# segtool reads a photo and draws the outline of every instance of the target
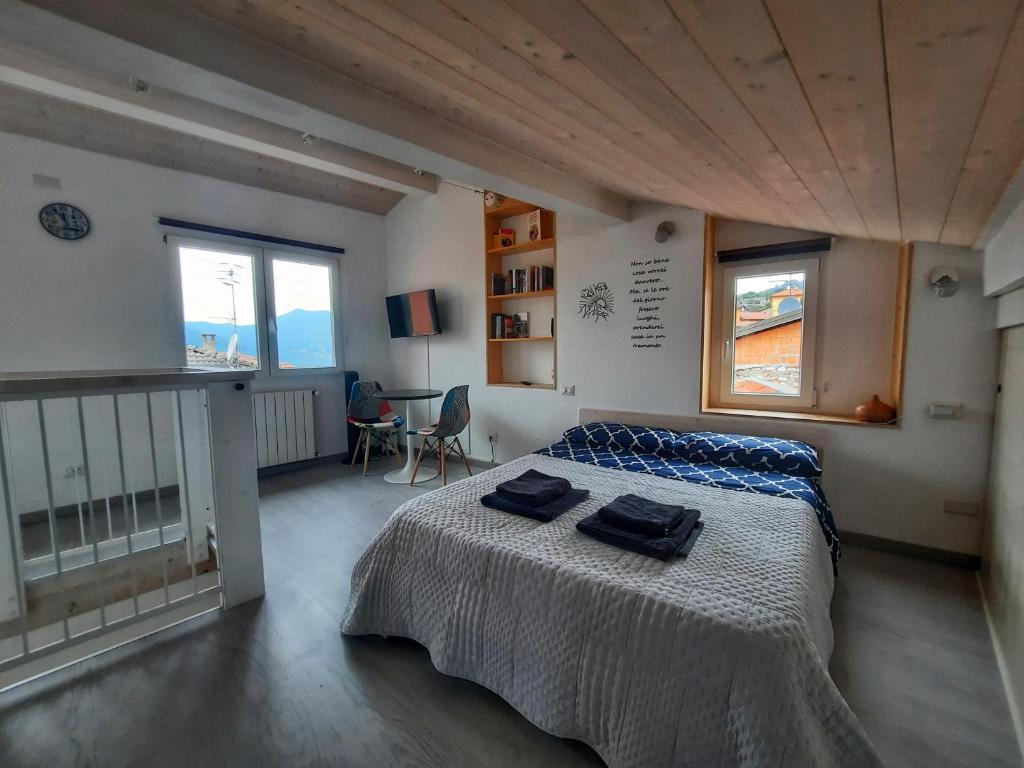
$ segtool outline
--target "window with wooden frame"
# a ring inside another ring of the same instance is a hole
[[[770,406],[809,407],[815,406],[814,369],[819,258],[804,259],[729,267],[722,269],[721,368],[719,375],[719,403],[741,407]]]
[[[907,244],[883,243],[828,236],[709,217],[706,222],[702,379],[702,411],[859,424],[853,409],[877,395],[900,410],[911,247]]]

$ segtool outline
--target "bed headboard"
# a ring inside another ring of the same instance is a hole
[[[596,421],[608,421],[636,425],[659,427],[680,431],[710,431],[722,433],[745,434],[763,437],[776,437],[801,441],[815,446],[819,454],[819,461],[823,462],[827,451],[830,434],[828,430],[817,424],[798,421],[717,415],[675,415],[625,411],[617,411],[583,407],[578,410],[578,424]]]

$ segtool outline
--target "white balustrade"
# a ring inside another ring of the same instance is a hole
[[[198,613],[210,609],[212,601],[229,607],[264,594],[256,477],[257,465],[250,373],[174,370],[67,374],[0,374],[0,688],[22,669],[38,672],[50,657],[66,664],[71,648],[102,649],[102,637],[116,638],[120,629],[165,614],[179,621],[192,605]]]

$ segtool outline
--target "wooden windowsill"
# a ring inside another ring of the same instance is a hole
[[[701,414],[765,418],[795,421],[811,421],[821,423],[844,424],[866,427],[890,429],[899,429],[899,416],[895,423],[881,423],[863,422],[851,416],[843,414],[831,414],[804,412],[794,412],[706,406],[701,409]]]

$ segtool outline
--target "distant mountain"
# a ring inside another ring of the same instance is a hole
[[[332,365],[333,339],[333,330],[330,311],[310,311],[298,309],[281,316],[278,320],[279,361],[283,364],[289,364],[296,367],[321,367]],[[230,323],[213,323],[202,321],[187,321],[184,325],[184,338],[186,346],[202,346],[202,334],[216,334],[216,350],[225,352],[234,329]],[[238,329],[239,351],[245,354],[258,355],[257,331],[254,325],[239,325]]]

